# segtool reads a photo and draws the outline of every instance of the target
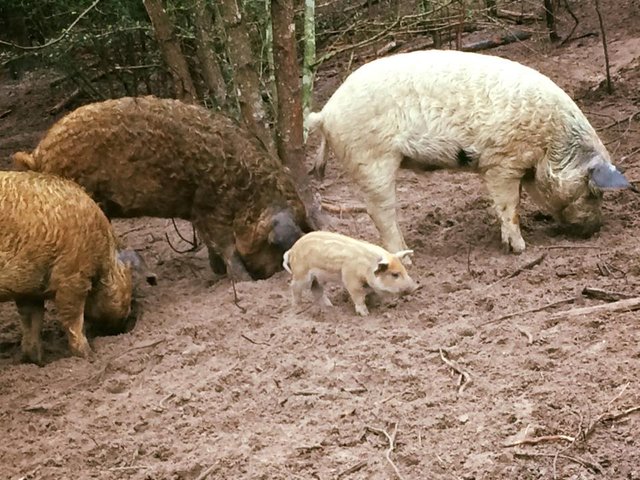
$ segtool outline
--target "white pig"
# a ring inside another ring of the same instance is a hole
[[[518,254],[526,249],[519,223],[520,187],[524,187],[537,203],[576,234],[589,235],[598,229],[602,222],[601,206],[603,189],[633,187],[611,162],[609,154],[588,120],[569,96],[546,76],[524,65],[498,57],[465,52],[432,50],[399,54],[375,60],[354,71],[336,91],[320,111],[309,115],[306,121],[308,131],[319,130],[323,137],[315,171],[322,172],[326,159],[325,139],[341,164],[364,192],[369,214],[380,232],[383,246],[393,252],[407,248],[396,218],[396,172],[401,166],[425,171],[441,168],[474,170],[483,176],[501,223],[501,236],[504,247]]]
[[[379,246],[336,233],[324,231],[315,231],[302,236],[284,255],[283,267],[293,276],[291,284],[294,305],[301,301],[303,290],[310,288],[316,301],[325,306],[332,306],[331,302],[324,292],[323,284],[328,281],[341,281],[349,293],[355,305],[356,312],[363,316],[369,313],[365,303],[366,294],[371,291],[379,293],[407,294],[416,290],[417,284],[409,275],[401,260],[413,251],[409,250],[391,253]]]

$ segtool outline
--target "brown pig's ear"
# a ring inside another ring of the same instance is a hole
[[[378,274],[384,273],[389,267],[389,260],[386,258],[380,258],[377,263],[377,267],[374,273],[377,275]]]
[[[143,257],[139,253],[132,249],[126,249],[118,251],[118,260],[129,267],[139,275],[145,279],[149,285],[157,286],[157,277],[155,273],[151,271]]]
[[[271,219],[271,229],[268,237],[269,243],[283,251],[289,250],[293,245],[303,234],[303,232],[298,225],[290,208],[276,212]]]

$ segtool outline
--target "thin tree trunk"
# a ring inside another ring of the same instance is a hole
[[[271,110],[275,119],[277,116],[278,100],[277,89],[275,79],[275,73],[273,47],[273,26],[271,22],[271,0],[264,0],[265,8],[265,15],[269,20],[265,26],[265,31],[264,48],[266,52],[267,69],[266,67],[268,88],[271,98]]]
[[[497,4],[496,0],[486,0],[486,5],[487,11],[489,16],[493,17],[497,17],[498,12],[497,9]]]
[[[242,14],[237,0],[218,0],[218,7],[222,17],[226,32],[229,58],[233,67],[234,81],[242,118],[250,131],[257,135],[271,152],[275,154],[274,142],[267,125],[267,118],[266,113],[260,92],[260,83],[256,68],[248,31],[242,20]]]
[[[595,0],[595,5],[596,11],[598,18],[602,36],[602,40],[605,59],[606,77],[606,89],[609,94],[613,93],[613,86],[611,78],[610,70],[610,66],[606,33],[604,22],[600,9],[599,0]]]
[[[185,58],[183,54],[178,41],[173,35],[174,29],[172,22],[162,4],[162,0],[143,0],[144,5],[153,26],[158,44],[168,68],[171,73],[174,83],[176,96],[185,101],[192,102],[196,101],[197,97],[196,90]]]
[[[549,32],[549,37],[552,42],[555,42],[559,40],[559,37],[557,31],[555,15],[555,9],[554,0],[544,0],[545,17],[546,21],[547,28]]]
[[[305,0],[304,21],[304,53],[302,79],[302,103],[303,117],[310,113],[313,94],[313,89],[314,71],[313,66],[316,60],[315,29],[315,0]]]
[[[275,76],[279,102],[277,113],[276,143],[279,155],[285,164],[291,167],[302,163],[304,158],[302,128],[301,88],[297,60],[293,0],[272,0],[273,45],[275,69]]]
[[[192,9],[195,31],[196,54],[202,67],[202,73],[207,87],[214,98],[218,107],[224,107],[226,104],[226,87],[220,67],[215,57],[211,33],[213,29],[211,14],[207,7],[205,0],[194,0]]]
[[[277,112],[276,141],[279,154],[285,165],[289,167],[295,179],[299,195],[306,207],[308,216],[312,222],[319,228],[321,220],[320,206],[309,186],[309,181],[304,162],[303,126],[302,113],[300,71],[297,60],[295,26],[294,15],[294,0],[271,0],[271,6],[273,33],[273,45],[275,69],[275,76],[279,101]]]

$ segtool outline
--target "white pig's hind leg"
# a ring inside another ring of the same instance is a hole
[[[396,176],[402,157],[389,152],[387,155],[373,160],[368,158],[352,159],[352,164],[357,166],[353,175],[364,193],[368,212],[380,233],[382,245],[388,250],[394,252],[407,249],[397,218],[396,205]],[[404,263],[410,263],[409,259],[405,256]]]

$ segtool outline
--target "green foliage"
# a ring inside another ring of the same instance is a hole
[[[16,46],[1,45],[0,65],[8,67],[16,77],[23,68],[35,63],[42,67],[52,68],[67,75],[68,79],[94,98],[134,93],[137,88],[138,69],[142,64],[152,68],[161,62],[153,41],[152,29],[142,2],[123,0],[101,0],[94,6],[92,0],[4,0],[0,8],[0,39]],[[129,67],[136,67],[135,72]],[[95,86],[93,80],[99,81]]]

